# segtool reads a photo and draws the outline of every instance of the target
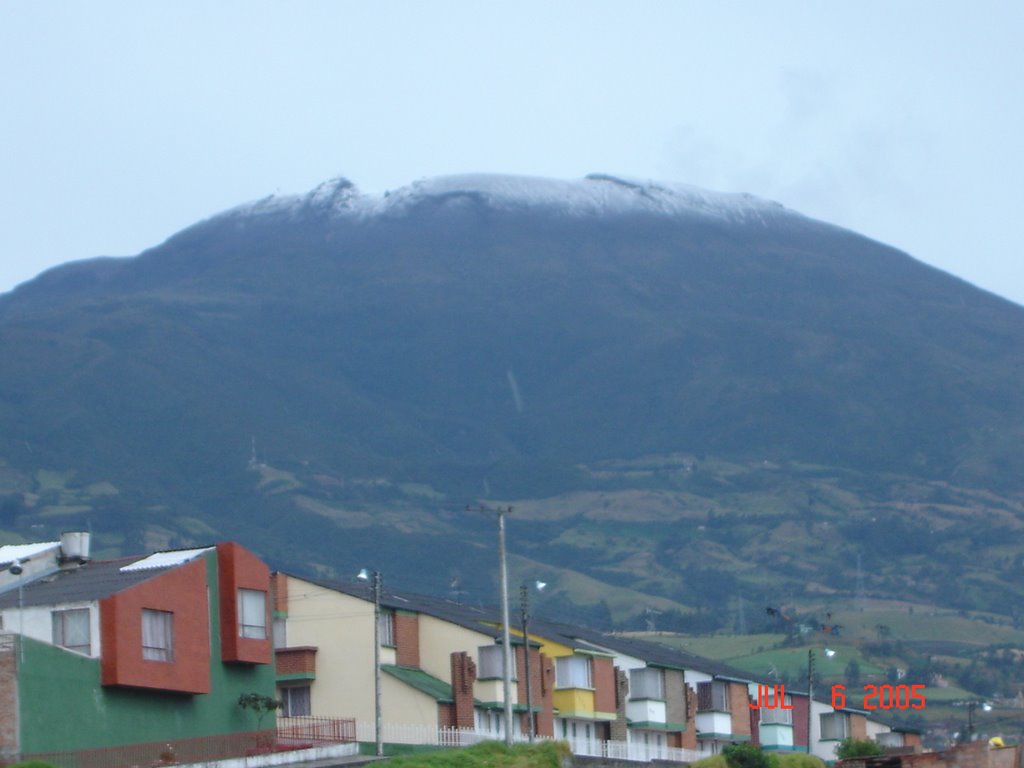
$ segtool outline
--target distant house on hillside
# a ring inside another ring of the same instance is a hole
[[[254,554],[234,543],[106,561],[90,560],[87,534],[66,534],[60,542],[0,547],[0,712],[6,713],[0,728],[0,761],[61,753],[93,753],[96,764],[115,764],[115,756],[129,749],[144,764],[186,756],[201,741],[203,754],[243,754],[258,744],[257,719],[238,705],[241,693],[275,694],[269,619],[269,569]]]

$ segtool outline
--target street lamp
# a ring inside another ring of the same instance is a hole
[[[383,756],[381,694],[380,628],[381,602],[381,575],[379,571],[370,572],[363,567],[357,576],[360,581],[371,582],[374,604],[373,633],[374,657],[374,687],[375,709],[375,755]]]
[[[526,699],[528,730],[528,742],[534,743],[535,719],[532,704],[532,693],[530,669],[530,649],[528,629],[529,621],[529,611],[528,607],[529,585],[524,582],[520,587],[521,599],[521,617],[524,646],[524,671],[526,679]],[[541,581],[535,581],[535,589],[541,593],[547,584]]]

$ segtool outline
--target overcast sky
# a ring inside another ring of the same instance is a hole
[[[61,262],[93,256],[135,254],[201,218],[272,192],[303,192],[328,178],[343,174],[365,191],[380,192],[426,176],[479,171],[575,178],[601,171],[766,196],[800,212],[857,230],[1017,302],[1024,302],[1022,201],[1024,112],[1024,2],[865,1],[537,2],[343,2],[144,2],[0,0],[0,293]]]

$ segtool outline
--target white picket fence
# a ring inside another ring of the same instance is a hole
[[[593,756],[642,762],[657,760],[690,763],[700,759],[700,754],[693,750],[632,742],[579,739],[566,739],[574,755]],[[445,747],[464,747],[488,740],[499,740],[503,738],[501,734],[466,728],[435,727],[421,724],[404,724],[384,723],[382,730],[383,743],[430,745]],[[357,740],[361,742],[373,742],[375,738],[373,723],[357,722],[356,727]],[[528,741],[525,734],[516,734],[514,740],[518,742]],[[537,736],[536,741],[550,740]]]

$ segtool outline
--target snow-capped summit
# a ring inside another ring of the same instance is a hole
[[[505,210],[546,210],[572,216],[612,215],[630,213],[646,213],[671,216],[691,216],[737,222],[765,222],[769,219],[798,216],[777,203],[746,194],[712,192],[688,185],[641,180],[596,173],[577,180],[564,180],[503,174],[470,174],[442,176],[419,180],[398,189],[379,194],[361,194],[350,180],[339,177],[323,183],[306,194],[270,197],[232,210],[231,214],[316,213],[359,217],[400,215],[422,205],[462,205],[474,203]]]

